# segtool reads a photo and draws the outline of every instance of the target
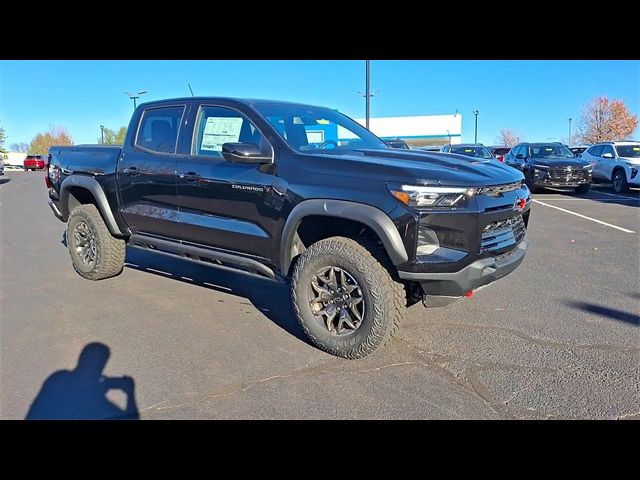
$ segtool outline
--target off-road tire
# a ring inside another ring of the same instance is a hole
[[[291,290],[293,308],[299,323],[307,336],[315,346],[331,354],[350,359],[357,359],[368,355],[379,347],[384,346],[397,331],[405,310],[406,297],[403,284],[395,280],[390,273],[392,266],[385,252],[377,247],[367,244],[368,249],[354,240],[337,236],[319,241],[311,246],[298,258],[292,275]],[[309,299],[311,288],[311,279],[321,268],[329,266],[337,267],[345,271],[355,279],[360,287],[365,303],[364,315],[359,327],[346,335],[337,335],[329,331],[314,315]]]
[[[124,240],[112,236],[95,205],[91,204],[85,204],[74,208],[69,217],[67,228],[67,243],[74,268],[79,275],[90,280],[99,280],[109,278],[119,274],[123,271],[126,248],[126,244]],[[82,260],[78,252],[74,234],[74,230],[82,221],[93,231],[96,252],[95,259],[90,265],[86,265]]]

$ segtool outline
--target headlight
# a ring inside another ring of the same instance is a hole
[[[392,195],[407,206],[418,207],[452,207],[459,203],[467,195],[473,195],[476,190],[464,187],[417,186],[409,185],[388,185],[388,189]]]
[[[584,166],[583,169],[588,171],[592,171],[592,165],[589,164],[589,165]]]
[[[549,166],[545,165],[533,164],[533,166],[535,169],[542,170],[549,170]]]

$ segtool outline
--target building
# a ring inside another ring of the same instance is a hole
[[[23,163],[27,155],[26,153],[16,152],[8,152],[4,154],[4,166],[13,166],[23,168]]]
[[[458,114],[452,115],[411,116],[395,117],[382,117],[370,118],[370,130],[379,137],[385,140],[400,138],[405,141],[412,148],[417,148],[423,146],[441,146],[449,143],[461,144],[462,115]],[[352,133],[330,121],[311,126],[305,127],[308,143],[320,144],[326,141],[348,141],[356,136]],[[356,119],[362,126],[366,125],[365,119]]]
[[[451,115],[411,116],[395,117],[384,117],[370,118],[370,130],[383,140],[399,138],[405,141],[412,148],[430,145],[461,144],[462,116],[458,113]],[[355,119],[362,125],[366,124],[365,119]]]

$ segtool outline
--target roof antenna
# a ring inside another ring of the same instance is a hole
[[[194,97],[194,94],[192,89],[190,83],[188,83],[188,86],[191,93],[191,96]]]

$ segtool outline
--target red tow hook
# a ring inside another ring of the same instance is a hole
[[[471,298],[473,296],[474,292],[473,290],[469,290],[464,296],[464,297],[469,298]]]

